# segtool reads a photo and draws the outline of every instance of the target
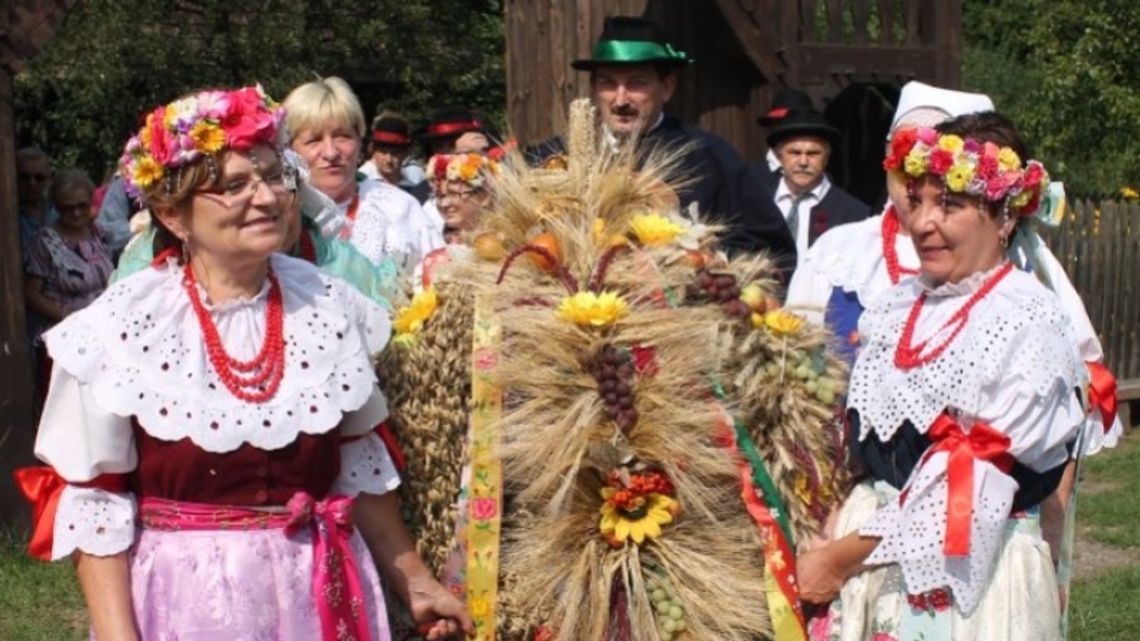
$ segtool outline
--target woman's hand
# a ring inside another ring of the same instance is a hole
[[[826,545],[799,555],[796,562],[797,581],[799,586],[800,598],[806,602],[818,604],[826,604],[837,596],[847,578],[842,569],[834,561],[831,546]]]
[[[424,624],[416,629],[430,641],[436,641],[457,636],[461,631],[468,636],[475,636],[474,622],[461,601],[445,589],[441,584],[434,580],[425,580],[410,586],[408,606],[414,621]]]

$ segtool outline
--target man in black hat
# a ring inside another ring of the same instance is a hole
[[[815,109],[790,109],[770,130],[767,140],[770,149],[774,150],[781,165],[781,172],[768,176],[769,187],[791,233],[795,239],[798,256],[806,258],[808,248],[823,232],[832,227],[865,219],[871,214],[870,207],[850,195],[837,186],[831,184],[826,174],[826,169],[832,149],[838,146],[840,135],[838,130],[828,124],[822,114]]]
[[[762,127],[770,128],[776,125],[792,110],[810,109],[814,108],[810,96],[805,92],[799,89],[788,87],[783,87],[774,96],[768,112],[757,119],[757,123]],[[773,150],[769,147],[764,160],[766,168],[760,168],[761,174],[778,174],[781,169],[780,163]]]
[[[590,59],[576,60],[571,64],[576,70],[589,71],[593,101],[599,113],[607,143],[617,147],[636,139],[639,154],[658,147],[675,148],[691,145],[680,162],[679,173],[692,183],[678,193],[683,208],[695,202],[702,215],[726,227],[721,246],[728,251],[754,252],[763,250],[770,252],[788,276],[795,260],[794,243],[765,186],[755,179],[737,153],[726,141],[711,134],[685,125],[664,113],[664,109],[677,87],[676,70],[692,62],[684,53],[673,49],[660,34],[656,25],[639,17],[616,16],[606,18],[604,29]],[[564,142],[556,138],[530,151],[535,162],[565,151]]]
[[[498,134],[489,118],[484,113],[461,107],[447,107],[433,111],[427,124],[417,130],[413,135],[418,140],[426,145],[429,156],[437,154],[468,153],[486,153],[492,146]]]
[[[422,168],[406,164],[413,144],[408,121],[398,114],[391,112],[382,112],[372,123],[370,138],[367,145],[368,158],[359,169],[361,173],[399,187],[415,197],[422,205],[430,194],[430,185],[425,181]]]

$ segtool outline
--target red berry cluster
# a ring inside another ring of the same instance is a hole
[[[637,423],[639,415],[635,407],[632,383],[635,372],[635,364],[630,354],[607,343],[595,356],[591,364],[590,372],[598,383],[599,391],[605,403],[605,411],[607,416],[614,421],[623,433],[628,433]]]
[[[735,275],[729,274],[715,274],[707,269],[701,269],[697,274],[697,281],[686,286],[686,297],[692,301],[708,301],[720,304],[726,314],[742,319],[750,318],[751,310],[746,303],[740,300],[741,289]]]
[[[622,473],[618,470],[614,470],[609,473],[608,482],[609,486],[617,490],[609,500],[614,507],[625,512],[632,512],[643,508],[645,503],[643,497],[653,494],[659,494],[667,496],[674,496],[676,492],[675,487],[664,473],[655,470],[631,474],[627,483],[622,481]]]

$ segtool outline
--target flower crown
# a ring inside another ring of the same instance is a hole
[[[915,178],[928,173],[942,178],[948,190],[983,198],[991,202],[1004,203],[1016,216],[1029,216],[1036,212],[1049,182],[1048,174],[1041,163],[1030,159],[1025,165],[1013,149],[950,134],[941,135],[934,129],[926,127],[915,127],[898,132],[890,141],[890,150],[883,163],[885,170],[899,172]]]
[[[429,160],[427,166],[427,174],[434,184],[446,181],[456,181],[465,183],[474,188],[480,188],[485,186],[487,177],[497,175],[500,169],[499,163],[485,156],[475,153],[463,153],[459,154],[440,154],[432,156]]]
[[[204,156],[208,158],[226,149],[246,151],[258,144],[276,145],[278,133],[285,115],[284,109],[265,94],[259,85],[229,91],[209,90],[179,99],[148,114],[140,131],[130,138],[120,159],[120,170],[129,194],[138,199],[145,190],[161,180],[167,180],[167,189],[171,188],[172,170],[181,168]]]

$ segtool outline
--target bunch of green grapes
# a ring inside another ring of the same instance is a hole
[[[650,600],[653,605],[658,629],[658,635],[661,641],[672,641],[680,636],[686,628],[685,612],[683,607],[674,593],[668,580],[660,576],[650,576],[647,583]]]

